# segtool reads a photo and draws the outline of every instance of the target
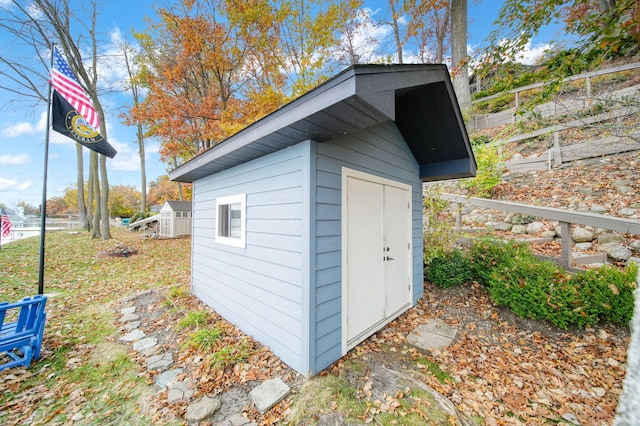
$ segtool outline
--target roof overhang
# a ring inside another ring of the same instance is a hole
[[[430,181],[475,176],[476,165],[466,131],[446,66],[442,65],[358,65],[352,66],[316,88],[251,125],[169,173],[170,178],[175,181],[191,182],[307,140],[313,140],[320,143],[389,121],[394,121],[420,166],[420,176],[423,181]]]

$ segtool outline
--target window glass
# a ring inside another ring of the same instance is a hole
[[[245,248],[246,202],[246,194],[238,195],[218,198],[216,201],[217,222],[216,227],[216,242],[218,243]]]

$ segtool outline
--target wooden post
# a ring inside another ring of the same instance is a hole
[[[559,167],[562,163],[562,152],[561,150],[559,133],[557,130],[555,133],[554,131],[554,164]]]
[[[561,230],[561,247],[562,251],[561,258],[561,265],[565,270],[569,270],[572,266],[572,245],[571,224],[567,222],[560,222]]]

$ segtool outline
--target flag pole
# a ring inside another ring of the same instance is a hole
[[[44,166],[43,177],[43,186],[41,210],[41,220],[39,262],[38,289],[38,294],[44,294],[44,277],[45,255],[46,213],[47,187],[48,158],[49,142],[50,135],[52,86],[50,83],[49,85],[47,111],[47,122],[45,134]],[[53,54],[54,44],[51,42],[50,65],[50,70],[53,69]]]

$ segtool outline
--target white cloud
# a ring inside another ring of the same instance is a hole
[[[23,191],[28,189],[32,186],[32,182],[30,180],[22,181],[12,178],[6,178],[0,177],[0,192],[6,192],[8,193],[16,191]]]
[[[2,130],[2,137],[12,138],[19,137],[25,135],[32,135],[40,133],[43,133],[46,127],[46,111],[41,113],[38,123],[22,122],[18,122],[11,125]]]
[[[537,63],[540,58],[544,55],[546,51],[550,50],[552,46],[550,43],[543,43],[532,46],[530,41],[529,41],[522,52],[518,56],[517,61],[527,65],[532,65]]]
[[[2,154],[4,155],[0,155],[0,164],[7,165],[24,165],[30,163],[30,156],[27,154],[12,155],[6,154]]]

